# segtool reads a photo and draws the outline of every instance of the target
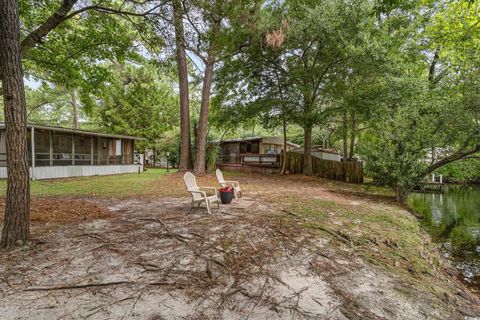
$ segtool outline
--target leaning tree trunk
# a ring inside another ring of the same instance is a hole
[[[20,24],[18,6],[18,1],[12,0],[0,0],[0,72],[2,79],[6,136],[7,168],[8,168],[4,223],[1,241],[1,247],[11,247],[20,243],[26,243],[30,236],[29,223],[30,203],[29,180],[29,172],[27,148],[26,105],[20,49]]]
[[[312,127],[306,127],[304,130],[304,174],[310,176],[314,175],[313,174],[312,153],[311,155],[312,147]]]
[[[190,126],[189,103],[188,78],[188,72],[186,55],[185,50],[185,43],[183,21],[183,8],[180,0],[172,0],[172,4],[174,19],[176,54],[179,82],[180,108],[180,128],[181,132],[180,143],[180,156],[178,170],[184,172],[191,168],[191,147]]]

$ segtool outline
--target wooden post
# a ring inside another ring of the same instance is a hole
[[[31,130],[31,179],[34,180],[35,178],[34,172],[35,164],[35,129],[32,125]]]
[[[131,154],[130,158],[131,164],[134,164],[135,162],[135,140],[131,140]],[[168,163],[168,158],[167,160],[167,165]],[[140,167],[139,169],[139,174],[140,172]]]
[[[52,166],[53,166],[53,133],[50,129],[49,134],[49,165]]]
[[[124,157],[125,155],[124,150],[125,152],[124,143],[124,139],[119,139],[120,141],[120,151],[121,163],[122,165],[125,164]]]
[[[106,165],[109,165],[110,151],[110,145],[111,139],[107,139],[107,158]]]
[[[72,134],[72,165],[75,165],[75,136],[76,135]]]
[[[92,135],[90,140],[91,146],[90,154],[91,156],[90,164],[93,165],[94,165],[94,143],[93,145],[94,138]]]

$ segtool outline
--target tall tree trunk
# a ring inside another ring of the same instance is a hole
[[[313,174],[312,155],[312,153],[311,155],[312,147],[312,128],[311,126],[309,127],[305,127],[304,132],[304,174],[310,176],[314,175]]]
[[[283,161],[282,161],[280,173],[283,174],[287,173],[286,172],[287,164],[287,146],[288,148],[287,141],[287,123],[284,115],[282,119],[283,123],[283,148],[282,157]]]
[[[76,90],[72,90],[71,95],[72,113],[73,117],[72,122],[72,127],[73,129],[77,129],[78,127],[78,114],[77,95]]]
[[[221,23],[221,19],[217,19],[212,22],[211,30],[211,36],[208,50],[207,51],[207,56],[205,62],[205,67],[202,91],[201,106],[198,128],[198,133],[197,150],[194,168],[195,173],[203,175],[206,169],[206,143],[208,124],[208,119],[209,105],[211,93],[211,87],[213,79],[214,66],[216,58],[216,43],[214,37],[220,29]]]
[[[198,127],[198,131],[197,152],[196,156],[194,169],[195,173],[202,175],[205,174],[206,141],[208,124],[208,114],[209,104],[211,92],[211,86],[213,78],[213,73],[215,60],[213,51],[208,55],[205,67],[202,91],[201,106]]]
[[[178,72],[179,82],[180,108],[180,128],[181,132],[180,143],[180,148],[179,171],[184,172],[191,168],[191,148],[190,125],[189,102],[188,77],[187,58],[186,60],[185,45],[183,18],[183,8],[180,0],[172,0],[172,6],[173,10],[175,34],[176,54]]]
[[[405,204],[408,197],[409,191],[409,189],[402,186],[397,185],[395,188],[395,197],[397,202],[400,203]]]
[[[350,161],[352,161],[354,157],[355,147],[355,143],[356,135],[355,137],[355,132],[352,128],[350,142],[350,147],[348,159]]]
[[[348,161],[348,121],[346,111],[343,116],[343,160],[344,162]]]
[[[352,161],[355,154],[355,148],[356,130],[356,120],[355,115],[356,114],[352,113],[352,123],[350,141],[350,151],[348,159],[350,161]]]
[[[156,154],[157,156],[156,148],[153,148],[153,166],[151,167],[155,168],[156,166]]]
[[[78,0],[63,0],[61,6],[50,16],[36,29],[29,33],[20,44],[21,55],[23,55],[31,48],[38,43],[52,30],[57,27],[60,23],[73,16],[74,15],[66,16],[70,11]],[[3,88],[0,88],[0,96],[2,96],[4,92]],[[0,79],[2,78],[2,74],[0,69]]]
[[[1,247],[11,247],[19,243],[26,243],[30,237],[29,221],[30,207],[29,174],[27,147],[27,129],[25,96],[20,48],[20,24],[18,6],[18,1],[12,0],[0,0],[0,72],[2,79],[6,136],[7,168],[7,187],[4,223],[1,240]]]
[[[192,150],[196,150],[193,146],[197,146],[198,140],[198,130],[197,132],[198,126],[198,118],[197,120],[194,116],[191,120],[191,123],[193,131],[193,140]]]

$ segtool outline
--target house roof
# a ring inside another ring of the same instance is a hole
[[[320,146],[316,145],[315,145],[313,146],[312,147],[312,152],[320,152],[334,154],[339,154],[339,152],[334,148],[324,148]],[[290,150],[293,152],[304,152],[304,148],[303,146]]]
[[[139,137],[125,135],[111,134],[98,132],[79,129],[66,128],[62,127],[55,126],[41,125],[36,124],[28,123],[26,128],[33,128],[43,130],[49,130],[58,132],[73,133],[84,135],[96,136],[101,137],[121,139],[140,140],[146,140],[146,139]],[[0,129],[5,129],[5,123],[0,121]]]
[[[218,142],[240,142],[251,141],[260,140],[264,137],[257,136],[253,136],[253,137],[244,138],[240,138],[228,139],[221,140]]]
[[[244,142],[260,140],[269,139],[278,139],[283,140],[282,138],[274,136],[252,136],[254,137],[241,138],[229,139],[225,139],[218,142],[222,143],[239,142]],[[294,147],[298,147],[300,146],[296,144],[289,141],[287,141],[287,144]]]

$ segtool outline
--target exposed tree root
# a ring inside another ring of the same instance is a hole
[[[125,284],[131,284],[134,282],[126,281],[115,281],[117,282],[97,283],[80,284],[76,285],[72,284],[73,285],[63,285],[51,287],[32,287],[24,289],[23,291],[49,291],[60,290],[77,289],[93,287],[102,287],[118,285]]]

